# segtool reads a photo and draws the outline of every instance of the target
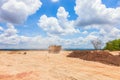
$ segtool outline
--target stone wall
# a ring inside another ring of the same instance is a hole
[[[59,53],[61,50],[61,46],[59,45],[51,45],[51,47],[50,45],[48,49],[49,53]]]

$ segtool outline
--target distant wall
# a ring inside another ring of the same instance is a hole
[[[59,45],[51,45],[51,47],[50,45],[48,49],[49,53],[59,53],[61,50],[61,46]]]

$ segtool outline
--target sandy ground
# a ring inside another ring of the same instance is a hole
[[[120,80],[120,67],[108,65],[96,62],[82,60],[77,58],[71,58],[65,57],[72,51],[63,51],[59,54],[50,54],[46,51],[0,51],[0,80]],[[112,54],[116,54],[119,52],[112,52]],[[25,52],[27,52],[27,55],[23,54]],[[22,54],[18,54],[21,53],[23,53]]]

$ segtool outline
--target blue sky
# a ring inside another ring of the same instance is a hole
[[[50,45],[62,45],[64,49],[65,48],[76,48],[89,49],[93,48],[93,46],[90,41],[93,40],[98,39],[102,40],[103,44],[107,43],[106,42],[111,40],[120,38],[120,23],[119,25],[120,19],[120,0],[68,0],[18,0],[1,0],[0,3],[0,48],[3,49],[8,49],[6,48],[15,49],[42,49],[46,48]]]

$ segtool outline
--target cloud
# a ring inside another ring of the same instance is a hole
[[[114,24],[118,24],[120,20],[120,7],[114,8],[106,8],[106,7],[104,4],[103,5],[101,0],[90,0],[92,1],[86,0],[82,1],[80,0],[76,0],[76,4],[75,9],[74,7],[76,13],[78,16],[76,23],[76,24],[79,28],[79,26],[96,25],[98,25],[111,24],[109,25]]]
[[[47,17],[46,15],[42,15],[40,18],[39,23],[38,21],[38,26],[42,28],[43,30],[49,34],[56,35],[65,35],[69,34],[78,33],[79,31],[78,30],[74,28],[74,21],[69,21],[67,18],[69,17],[69,13],[66,11],[65,10],[63,7],[60,7],[57,12],[57,17]]]
[[[40,36],[31,37],[22,35],[18,35],[18,30],[14,27],[15,26],[9,23],[7,23],[7,29],[3,29],[1,26],[2,31],[0,35],[0,43],[1,45],[8,45],[4,47],[4,46],[3,47],[1,46],[0,48],[32,48],[30,49],[34,48],[38,49],[37,48],[39,49],[40,48],[45,48],[50,44],[54,44],[56,39],[55,37],[49,38],[44,38]],[[47,43],[44,43],[45,42]]]
[[[12,24],[8,23],[7,25],[8,29],[2,29],[3,31],[0,35],[0,43],[3,44],[15,44],[19,43],[18,34],[17,36],[18,31],[16,30]]]
[[[105,42],[116,39],[119,39],[120,37],[120,29],[119,29],[115,27],[113,27],[113,29],[112,27],[110,31],[109,29],[107,30],[108,29],[103,29],[101,28],[99,32],[102,36],[102,40]]]
[[[1,49],[7,48],[18,49],[47,49],[49,45],[62,45],[63,48],[91,48],[93,47],[91,43],[90,44],[90,40],[97,38],[96,33],[97,35],[97,32],[93,32],[89,33],[90,34],[84,37],[80,36],[79,37],[70,39],[62,38],[58,36],[51,36],[47,37],[46,35],[46,37],[42,37],[42,35],[37,36],[39,35],[37,35],[32,37],[21,35],[19,35],[19,31],[11,24],[9,22],[7,25],[7,29],[3,29],[2,33],[0,35],[0,44],[3,46],[0,46]],[[116,34],[114,35],[119,34],[120,31],[117,29],[113,29],[112,33]],[[88,34],[88,32],[86,31],[84,31],[83,34],[87,34],[86,33]],[[101,31],[102,33],[104,32],[102,31]]]
[[[9,23],[7,23],[7,29],[1,29],[3,30],[1,34],[0,35],[0,45],[3,45],[1,46],[0,47],[2,49],[8,48],[17,49],[47,49],[49,45],[62,45],[64,49],[65,48],[78,47],[78,48],[84,44],[82,43],[86,43],[83,41],[85,41],[83,37],[76,38],[72,39],[65,39],[58,36],[52,36],[46,37],[48,36],[44,37],[40,36],[42,35],[37,36],[37,35],[32,37],[21,35],[19,35],[19,31],[14,27],[15,26]]]
[[[107,8],[103,3],[102,5],[102,0],[94,0],[88,1],[90,0],[86,0],[80,1],[82,0],[76,0],[76,6],[74,8],[75,12],[78,16],[76,20],[74,21],[75,23],[75,25],[73,26],[78,27],[84,31],[87,31],[88,32],[88,36],[87,37],[90,35],[91,36],[96,36],[97,38],[101,38],[104,43],[110,40],[111,40],[115,39],[120,38],[120,27],[119,29],[120,25],[120,7],[114,8]],[[93,34],[93,29],[94,31],[95,34]],[[88,38],[89,40],[91,39],[89,38]]]
[[[27,18],[29,16],[33,14],[41,7],[42,3],[41,4],[40,0],[0,0],[0,22],[4,22],[16,24],[20,24],[24,22]]]
[[[100,2],[102,1],[100,0],[90,0],[92,1],[86,0],[76,0],[76,2],[75,11],[78,16],[76,20],[69,20],[68,18],[70,17],[69,12],[66,11],[64,7],[59,7],[56,14],[56,17],[49,17],[46,15],[42,15],[39,20],[38,25],[41,28],[49,35],[47,36],[42,37],[42,35],[37,35],[32,37],[21,35],[19,35],[19,31],[14,27],[14,24],[18,24],[24,22],[27,18],[29,16],[35,13],[41,5],[41,3],[39,0],[35,0],[31,3],[32,0],[1,0],[0,3],[0,22],[10,22],[6,24],[7,28],[8,29],[4,29],[1,25],[0,30],[0,44],[4,46],[0,46],[0,48],[12,48],[35,49],[39,49],[48,48],[49,45],[53,45],[56,44],[61,45],[65,48],[93,48],[92,44],[89,42],[94,39],[99,38],[103,41],[103,43],[107,42],[107,41],[115,39],[120,38],[120,23],[119,25],[120,19],[120,8],[106,8],[106,6]],[[74,34],[74,38],[73,36],[72,39],[70,34]],[[79,27],[79,31],[78,29]],[[67,39],[66,37],[67,35]]]
[[[55,2],[59,2],[59,0],[50,0],[55,3]]]
[[[76,6],[74,8],[75,11],[78,16],[76,20],[68,20],[69,14],[69,12],[68,12],[62,7],[59,8],[56,15],[58,16],[56,17],[48,17],[45,15],[41,16],[38,24],[43,30],[49,34],[60,35],[74,34],[77,33],[78,36],[79,34],[82,38],[79,39],[79,37],[74,39],[69,40],[67,39],[65,40],[63,39],[65,45],[68,45],[68,43],[70,48],[70,43],[72,45],[77,45],[81,42],[80,46],[85,45],[90,48],[93,45],[87,45],[92,43],[89,42],[94,39],[99,38],[101,39],[103,43],[106,43],[107,41],[115,39],[120,38],[120,27],[119,29],[120,23],[119,25],[120,19],[120,9],[119,7],[115,8],[107,8],[104,4],[103,5],[101,0],[90,0],[92,1],[86,0],[82,1],[80,0],[76,0]],[[76,41],[76,43],[75,44],[72,40]],[[73,27],[70,27],[71,25]],[[79,29],[79,30],[77,29],[78,27]],[[86,47],[84,46],[83,46],[84,48]],[[67,27],[68,25],[69,27]],[[78,44],[76,44],[77,42]],[[82,44],[83,43],[85,44]]]
[[[0,25],[0,31],[3,31],[4,30]]]

